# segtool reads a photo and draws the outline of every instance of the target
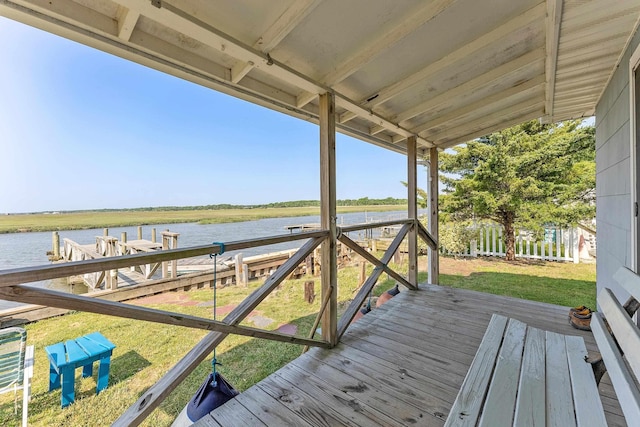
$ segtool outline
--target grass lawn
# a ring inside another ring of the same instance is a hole
[[[157,382],[170,368],[205,335],[204,331],[85,313],[76,313],[27,325],[28,342],[36,346],[34,381],[28,421],[35,426],[90,426],[110,424],[140,397],[146,389]],[[565,305],[595,304],[595,264],[530,263],[510,263],[489,259],[459,260],[441,257],[441,281],[443,285],[459,287]],[[48,363],[44,350],[45,346],[98,330],[116,344],[110,372],[109,387],[99,395],[95,395],[96,378],[80,379],[80,369],[76,373],[76,403],[65,409],[60,409],[60,391],[48,392]],[[218,348],[218,359],[224,364],[218,369],[240,391],[246,389],[299,355],[301,350],[299,346],[230,335]],[[272,319],[266,329],[275,329],[284,323],[298,327],[297,335],[307,336],[320,305],[320,280],[315,277],[316,299],[311,305],[304,302],[304,280],[286,281],[255,310],[253,319]],[[169,426],[211,369],[209,356],[147,419],[143,426]],[[211,317],[212,289],[165,294],[170,298],[163,302],[146,299],[145,305],[158,308],[207,317]],[[339,302],[343,309],[357,292],[358,267],[349,267],[339,271]],[[228,287],[218,290],[218,304],[219,310],[237,304],[259,285],[256,281],[247,288]],[[13,394],[0,395],[0,426],[18,426],[20,415],[13,415]],[[382,280],[373,293],[378,295],[395,284],[390,280]],[[252,321],[244,321],[245,325],[256,326]],[[406,271],[406,266],[398,266],[398,271]],[[426,280],[426,274],[421,274],[420,281]]]
[[[507,262],[501,259],[489,258],[481,258],[459,259],[441,257],[440,278],[441,285],[474,290],[478,291],[565,306],[578,306],[583,304],[595,309],[596,305],[596,265],[587,263],[574,264],[570,263],[531,261]]]

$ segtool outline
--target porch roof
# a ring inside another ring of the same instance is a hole
[[[548,122],[593,115],[596,105],[639,22],[640,4],[637,0],[433,0],[429,1],[343,0],[205,0],[0,0],[0,14],[159,70],[311,122],[318,122],[318,93],[335,91],[338,131],[399,152],[406,152],[406,137],[417,135],[419,153],[432,146],[445,148],[529,119],[542,118]]]

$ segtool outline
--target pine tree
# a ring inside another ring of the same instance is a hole
[[[441,198],[441,211],[452,220],[489,219],[503,225],[507,260],[515,260],[515,227],[539,231],[545,223],[565,227],[594,217],[595,211],[595,131],[592,126],[584,126],[581,121],[569,121],[556,124],[541,124],[537,121],[531,121],[466,143],[440,155],[441,180],[444,185],[444,194]]]

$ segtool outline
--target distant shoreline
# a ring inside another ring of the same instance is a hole
[[[74,230],[100,228],[179,223],[197,223],[206,224],[250,221],[269,218],[307,216],[320,215],[320,208],[316,206],[304,207],[253,208],[205,210],[200,209],[188,210],[148,210],[96,211],[88,211],[68,213],[44,214],[46,213],[4,215],[0,216],[0,234]],[[381,212],[403,210],[407,209],[406,205],[361,205],[357,206],[337,206],[337,213],[370,212]]]

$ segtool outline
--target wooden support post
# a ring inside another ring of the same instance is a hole
[[[313,256],[311,255],[305,259],[305,267],[306,265],[305,274],[308,276],[313,275]]]
[[[360,264],[360,270],[358,282],[358,286],[362,286],[362,285],[366,279],[366,262],[364,261],[363,260]]]
[[[103,236],[105,236],[105,237],[109,235],[109,230],[108,228],[104,228],[103,231]]]
[[[429,220],[428,222],[430,235],[438,242],[438,223],[439,219],[438,212],[438,152],[436,147],[430,148],[429,189],[429,202],[430,206],[429,213]],[[428,252],[429,276],[429,283],[434,284],[439,284],[439,256],[437,248],[433,249],[430,248]]]
[[[408,178],[407,182],[408,194],[408,218],[418,222],[417,213],[417,140],[416,136],[410,136],[407,141],[407,160]],[[418,258],[417,226],[415,222],[408,235],[408,281],[416,287],[418,283]]]
[[[118,269],[112,269],[107,271],[105,275],[105,282],[106,280],[105,288],[113,290],[117,289],[117,280]],[[105,245],[105,253],[107,257],[113,257],[117,255],[117,239],[109,237],[104,239]]]
[[[249,266],[246,264],[245,263],[242,267],[242,280],[244,284],[245,288],[247,286],[249,279]]]
[[[138,240],[142,240],[142,226],[138,226],[137,229],[137,238]]]
[[[152,232],[151,241],[154,243],[158,242],[157,241],[156,229],[154,228],[152,228]]]
[[[313,280],[306,280],[304,284],[304,298],[307,303],[312,304],[315,299],[315,291],[314,287],[315,283]]]
[[[321,249],[317,248],[313,251],[313,265],[314,263],[313,274],[315,276],[319,276],[320,274],[320,250]]]
[[[179,233],[171,232],[170,233],[168,229],[161,233],[162,237],[162,250],[173,249],[178,249],[178,239]],[[162,267],[162,278],[168,278],[168,268],[169,262],[171,263],[171,278],[177,278],[177,259],[176,259],[168,262],[163,262]]]
[[[336,247],[337,236],[336,215],[336,169],[335,146],[335,96],[332,92],[319,95],[320,160],[321,208],[321,229],[329,231],[329,237],[322,243],[321,252],[321,271],[322,301],[330,294],[328,306],[322,317],[322,338],[333,346],[337,344],[338,339],[337,330],[337,270]]]
[[[121,255],[126,255],[126,250],[127,236],[127,232],[121,232],[121,240],[120,238],[121,243],[120,247]]]
[[[242,275],[243,257],[242,253],[239,253],[235,255],[234,259],[235,275],[236,285],[239,286],[244,286],[245,283],[244,283]]]
[[[164,279],[168,278],[168,261],[164,261],[163,263],[162,261],[162,278]],[[162,250],[168,250],[169,248],[169,241],[168,237],[165,237],[164,233],[162,233]]]
[[[60,258],[60,240],[59,233],[57,232],[53,232],[52,239],[52,251],[54,259],[57,260]]]

